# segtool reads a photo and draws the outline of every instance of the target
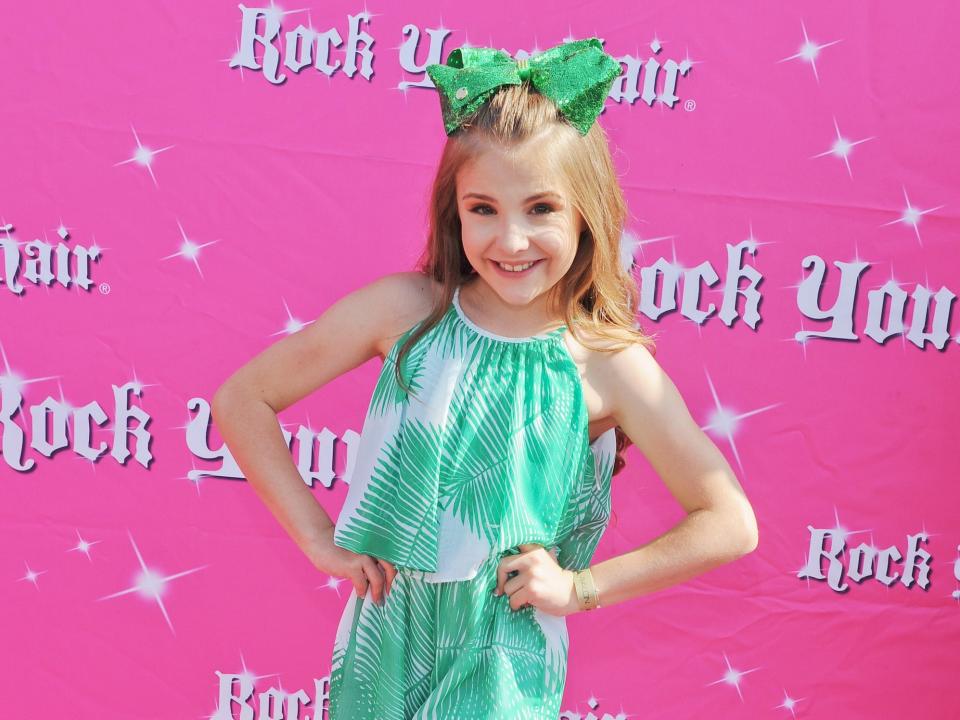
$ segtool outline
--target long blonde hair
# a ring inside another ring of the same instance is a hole
[[[628,211],[602,127],[596,121],[583,137],[563,119],[555,104],[526,82],[501,88],[455,133],[448,137],[436,170],[429,205],[429,239],[415,269],[442,285],[438,303],[398,350],[395,369],[400,386],[409,392],[401,373],[402,359],[412,346],[441,320],[453,299],[454,290],[474,272],[463,250],[455,180],[459,170],[481,154],[492,142],[506,148],[548,132],[555,171],[565,175],[573,204],[587,225],[580,237],[574,261],[565,276],[548,292],[548,304],[559,312],[578,341],[596,351],[611,352],[639,342],[655,353],[654,336],[645,334],[634,322],[639,295],[635,278],[621,263],[620,239]],[[622,454],[630,440],[617,425],[617,454],[613,474],[619,472],[625,464]],[[611,341],[599,347],[590,344],[589,332]]]

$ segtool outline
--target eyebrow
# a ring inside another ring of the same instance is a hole
[[[554,197],[561,200],[561,196],[557,193],[553,191],[544,191],[526,198],[525,203],[542,198],[549,197]],[[495,198],[479,193],[472,192],[464,195],[462,199],[465,200],[469,198],[475,198],[483,200],[494,201],[495,203]]]

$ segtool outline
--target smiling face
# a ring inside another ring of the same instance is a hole
[[[572,264],[578,247],[578,239],[585,226],[583,219],[572,203],[565,180],[548,160],[551,150],[550,135],[545,135],[514,146],[510,151],[492,144],[458,172],[456,178],[457,200],[465,255],[479,276],[475,279],[486,286],[477,291],[495,301],[494,293],[504,303],[514,306],[529,305],[540,298],[563,277]]]

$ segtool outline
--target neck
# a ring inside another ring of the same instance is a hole
[[[550,332],[563,324],[562,318],[553,317],[549,314],[548,305],[549,292],[544,292],[522,305],[507,302],[478,275],[464,282],[460,291],[461,305],[465,305],[463,299],[466,294],[467,312],[472,310],[477,319],[492,331],[507,335],[530,336]]]

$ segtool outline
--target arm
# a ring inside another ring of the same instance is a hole
[[[646,458],[687,514],[675,527],[635,550],[593,565],[591,569],[602,608],[682,582],[755,550],[758,542],[758,530],[753,510],[732,470],[720,451],[693,420],[676,387],[646,348],[638,344],[619,352],[604,354],[601,393],[612,402],[612,413],[619,425]]]
[[[415,324],[416,314],[429,304],[429,287],[425,278],[416,273],[395,273],[342,297],[307,327],[274,343],[232,374],[214,394],[211,412],[219,431],[250,485],[289,535],[317,567],[331,572],[326,563],[339,549],[332,542],[334,524],[301,478],[284,440],[277,414],[333,379],[379,354],[382,342],[394,334],[394,328]],[[338,569],[343,571],[344,550],[338,560]]]

